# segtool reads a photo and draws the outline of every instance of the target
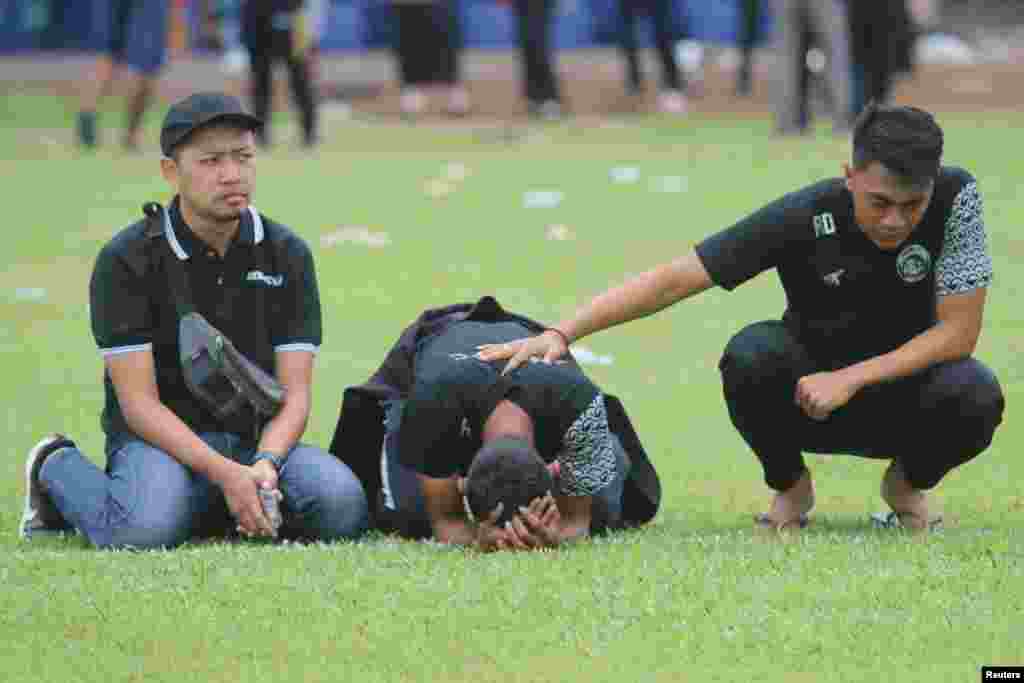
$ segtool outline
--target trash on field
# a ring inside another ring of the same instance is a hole
[[[651,182],[651,189],[656,192],[675,193],[687,192],[688,184],[687,178],[680,176],[660,176],[662,177],[653,178]]]
[[[575,238],[574,232],[567,226],[563,224],[552,224],[547,226],[545,233],[546,239],[554,241],[567,241]]]
[[[610,177],[613,182],[618,183],[637,183],[640,177],[640,172],[638,168],[634,167],[615,167],[610,170]]]
[[[41,301],[45,299],[47,295],[46,289],[39,287],[19,287],[14,290],[14,298],[18,301]]]
[[[463,182],[469,175],[469,170],[467,166],[460,162],[451,162],[445,165],[443,176],[446,180],[453,183]]]
[[[389,246],[392,242],[388,234],[384,232],[373,232],[363,226],[346,226],[321,238],[321,245],[325,247],[332,247],[338,244],[349,243],[362,244],[374,248]]]
[[[589,365],[612,365],[614,361],[613,357],[609,355],[601,355],[597,354],[588,348],[583,346],[571,346],[570,351],[577,361],[582,364]]]
[[[425,184],[424,192],[431,198],[438,199],[443,198],[455,191],[455,186],[451,183],[445,180],[437,179],[432,179]]]
[[[559,191],[531,191],[524,193],[523,204],[524,208],[554,208],[560,205],[564,197],[563,193]]]

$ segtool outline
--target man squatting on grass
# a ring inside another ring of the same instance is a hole
[[[767,484],[777,492],[769,510],[757,518],[758,524],[777,529],[802,526],[814,504],[812,480],[801,451],[892,459],[881,482],[881,495],[892,511],[879,521],[916,530],[927,529],[937,521],[925,495],[951,470],[986,450],[1003,415],[1004,398],[993,372],[971,356],[981,331],[986,291],[993,277],[977,183],[966,170],[940,165],[944,135],[931,115],[916,108],[869,105],[855,123],[852,162],[844,167],[844,178],[824,180],[776,200],[731,227],[704,240],[692,252],[603,293],[553,331],[511,344],[484,345],[480,357],[489,360],[510,358],[510,369],[532,356],[552,361],[566,352],[567,342],[657,311],[717,285],[729,290],[770,268],[777,269],[788,303],[782,319],[758,322],[744,328],[729,341],[720,362],[725,398],[733,424],[760,460]]]
[[[482,362],[474,353],[479,345],[520,339],[531,330],[516,320],[490,321],[466,319],[424,339],[415,352],[413,385],[407,398],[386,402],[379,526],[408,537],[431,536],[444,543],[475,546],[484,551],[549,547],[587,536],[592,528],[618,527],[622,516],[622,495],[630,461],[618,437],[610,430],[604,395],[573,362],[528,363],[502,376],[502,364]]]
[[[298,442],[308,420],[314,355],[321,342],[321,313],[313,259],[307,244],[289,229],[260,215],[249,204],[254,188],[255,131],[262,123],[244,111],[237,99],[216,93],[194,95],[170,108],[161,129],[162,174],[177,195],[166,212],[123,229],[99,253],[90,283],[91,325],[105,363],[105,405],[101,422],[106,435],[106,473],[84,457],[70,440],[57,434],[41,441],[31,452],[25,468],[29,479],[22,536],[45,530],[77,528],[97,547],[169,548],[195,536],[219,535],[236,529],[249,536],[270,536],[275,532],[262,509],[256,488],[278,489],[283,493],[281,534],[287,538],[329,540],[357,536],[367,525],[367,505],[362,486],[345,465],[322,450]],[[179,361],[178,316],[169,275],[183,265],[195,307],[249,359],[279,381],[286,391],[282,407],[270,421],[221,419],[190,393]]]

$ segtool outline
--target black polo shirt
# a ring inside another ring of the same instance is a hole
[[[187,268],[194,306],[214,326],[224,333],[245,356],[271,374],[275,373],[275,351],[317,351],[322,341],[320,302],[312,254],[307,244],[289,229],[260,215],[253,209],[242,213],[238,234],[222,258],[195,235],[181,217],[176,197],[162,219],[140,221],[119,232],[98,254],[90,284],[90,309],[93,334],[104,357],[132,351],[152,350],[155,362],[157,385],[161,401],[196,432],[225,431],[252,437],[252,426],[218,421],[188,390],[181,371],[178,346],[178,315],[168,283],[167,269],[173,261]],[[108,373],[104,373],[106,400],[101,422],[108,436],[129,431]]]
[[[440,333],[419,342],[414,363],[415,382],[404,404],[396,441],[400,463],[426,476],[441,478],[465,473],[482,444],[481,435],[484,423],[501,400],[513,401],[529,415],[534,425],[534,441],[539,454],[547,463],[557,459],[561,465],[560,490],[564,495],[590,496],[606,487],[616,475],[616,460],[602,392],[574,364],[563,361],[548,365],[538,361],[527,363],[503,377],[504,361],[486,363],[475,357],[476,347],[484,343],[498,343],[530,336],[531,330],[516,322],[488,322],[467,320],[450,325]]]
[[[989,286],[993,276],[982,212],[982,201],[975,179],[964,169],[943,166],[935,184],[933,198],[922,219],[906,241],[895,250],[883,250],[870,241],[855,222],[852,198],[842,179],[830,179],[788,194],[697,245],[697,252],[714,283],[730,290],[767,269],[776,269],[786,295],[787,308],[782,318],[815,359],[833,369],[892,351],[935,324],[937,298]]]

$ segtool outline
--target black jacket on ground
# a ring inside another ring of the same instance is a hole
[[[523,316],[506,312],[493,297],[485,296],[475,303],[456,304],[424,311],[402,334],[386,356],[382,365],[364,384],[347,388],[343,393],[342,408],[329,451],[348,465],[363,484],[372,513],[381,488],[380,460],[384,434],[382,399],[405,399],[411,389],[415,375],[413,365],[417,341],[426,336],[434,334],[455,322],[470,320],[494,322],[515,321],[538,333],[546,329],[543,325]],[[610,430],[617,435],[631,460],[631,469],[624,486],[622,505],[622,521],[624,526],[636,526],[652,520],[658,510],[661,496],[660,481],[620,401],[613,395],[604,394]]]

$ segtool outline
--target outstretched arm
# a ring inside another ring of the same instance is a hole
[[[532,357],[540,357],[549,363],[565,354],[569,344],[590,334],[639,318],[647,316],[711,287],[713,282],[695,250],[686,255],[636,276],[622,284],[599,295],[570,318],[559,323],[556,328],[530,339],[524,339],[504,344],[486,345],[479,348],[479,358],[488,361],[510,358],[504,372],[510,371]]]

